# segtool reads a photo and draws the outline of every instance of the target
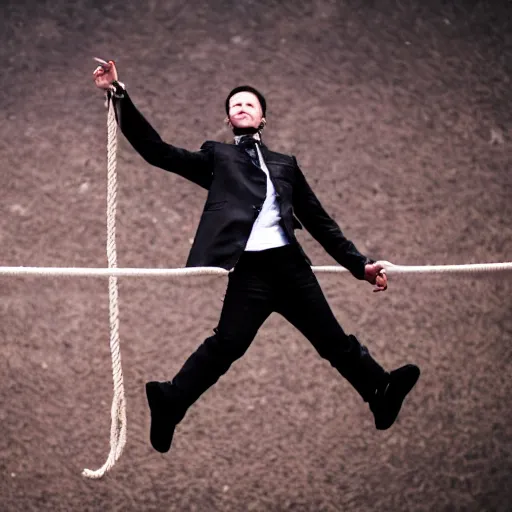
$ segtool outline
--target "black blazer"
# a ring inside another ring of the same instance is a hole
[[[244,250],[254,222],[260,211],[266,196],[266,174],[253,165],[245,150],[235,145],[209,141],[205,142],[199,151],[193,152],[165,143],[137,109],[126,92],[122,98],[114,98],[116,117],[122,132],[134,148],[148,163],[184,177],[209,191],[207,199],[187,262],[187,266],[213,266],[228,269],[233,268]],[[345,237],[336,222],[327,214],[307,182],[294,157],[271,151],[262,143],[261,151],[275,189],[281,216],[281,226],[290,242],[298,244],[293,229],[302,227],[300,222],[337,262],[348,269],[357,279],[364,279],[364,265],[371,261],[359,252],[353,243]]]

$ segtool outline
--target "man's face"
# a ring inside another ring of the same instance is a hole
[[[250,92],[246,91],[242,91],[232,96],[229,101],[229,120],[233,128],[253,128],[258,129],[263,118],[262,110],[257,96]]]

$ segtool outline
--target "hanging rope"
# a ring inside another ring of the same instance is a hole
[[[102,467],[97,470],[84,469],[82,473],[86,478],[97,479],[103,477],[113,466],[120,456],[126,443],[126,407],[120,349],[119,330],[119,313],[117,276],[111,275],[109,279],[109,305],[110,343],[114,391],[111,413],[110,452],[106,461]],[[108,138],[107,161],[108,174],[107,179],[107,257],[109,270],[117,269],[116,232],[117,186],[116,166],[117,140],[117,127],[113,102],[111,97],[107,96],[108,108],[108,120],[107,127]]]

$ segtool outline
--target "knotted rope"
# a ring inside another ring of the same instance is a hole
[[[113,466],[120,456],[126,443],[126,407],[120,349],[118,291],[117,276],[111,275],[109,279],[109,306],[110,340],[114,392],[111,410],[110,452],[106,461],[102,467],[96,470],[83,469],[82,475],[88,478],[97,479],[103,477]],[[108,114],[107,131],[108,135],[107,166],[108,171],[107,180],[107,249],[108,269],[117,269],[116,232],[117,185],[116,167],[117,163],[116,157],[117,149],[117,126],[112,98],[107,95],[108,107]]]

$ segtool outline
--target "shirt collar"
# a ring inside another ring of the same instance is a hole
[[[259,133],[257,132],[254,134],[247,134],[235,136],[234,139],[235,144],[238,145],[242,138],[247,137],[252,137],[256,140],[260,142],[261,142],[261,138]]]

